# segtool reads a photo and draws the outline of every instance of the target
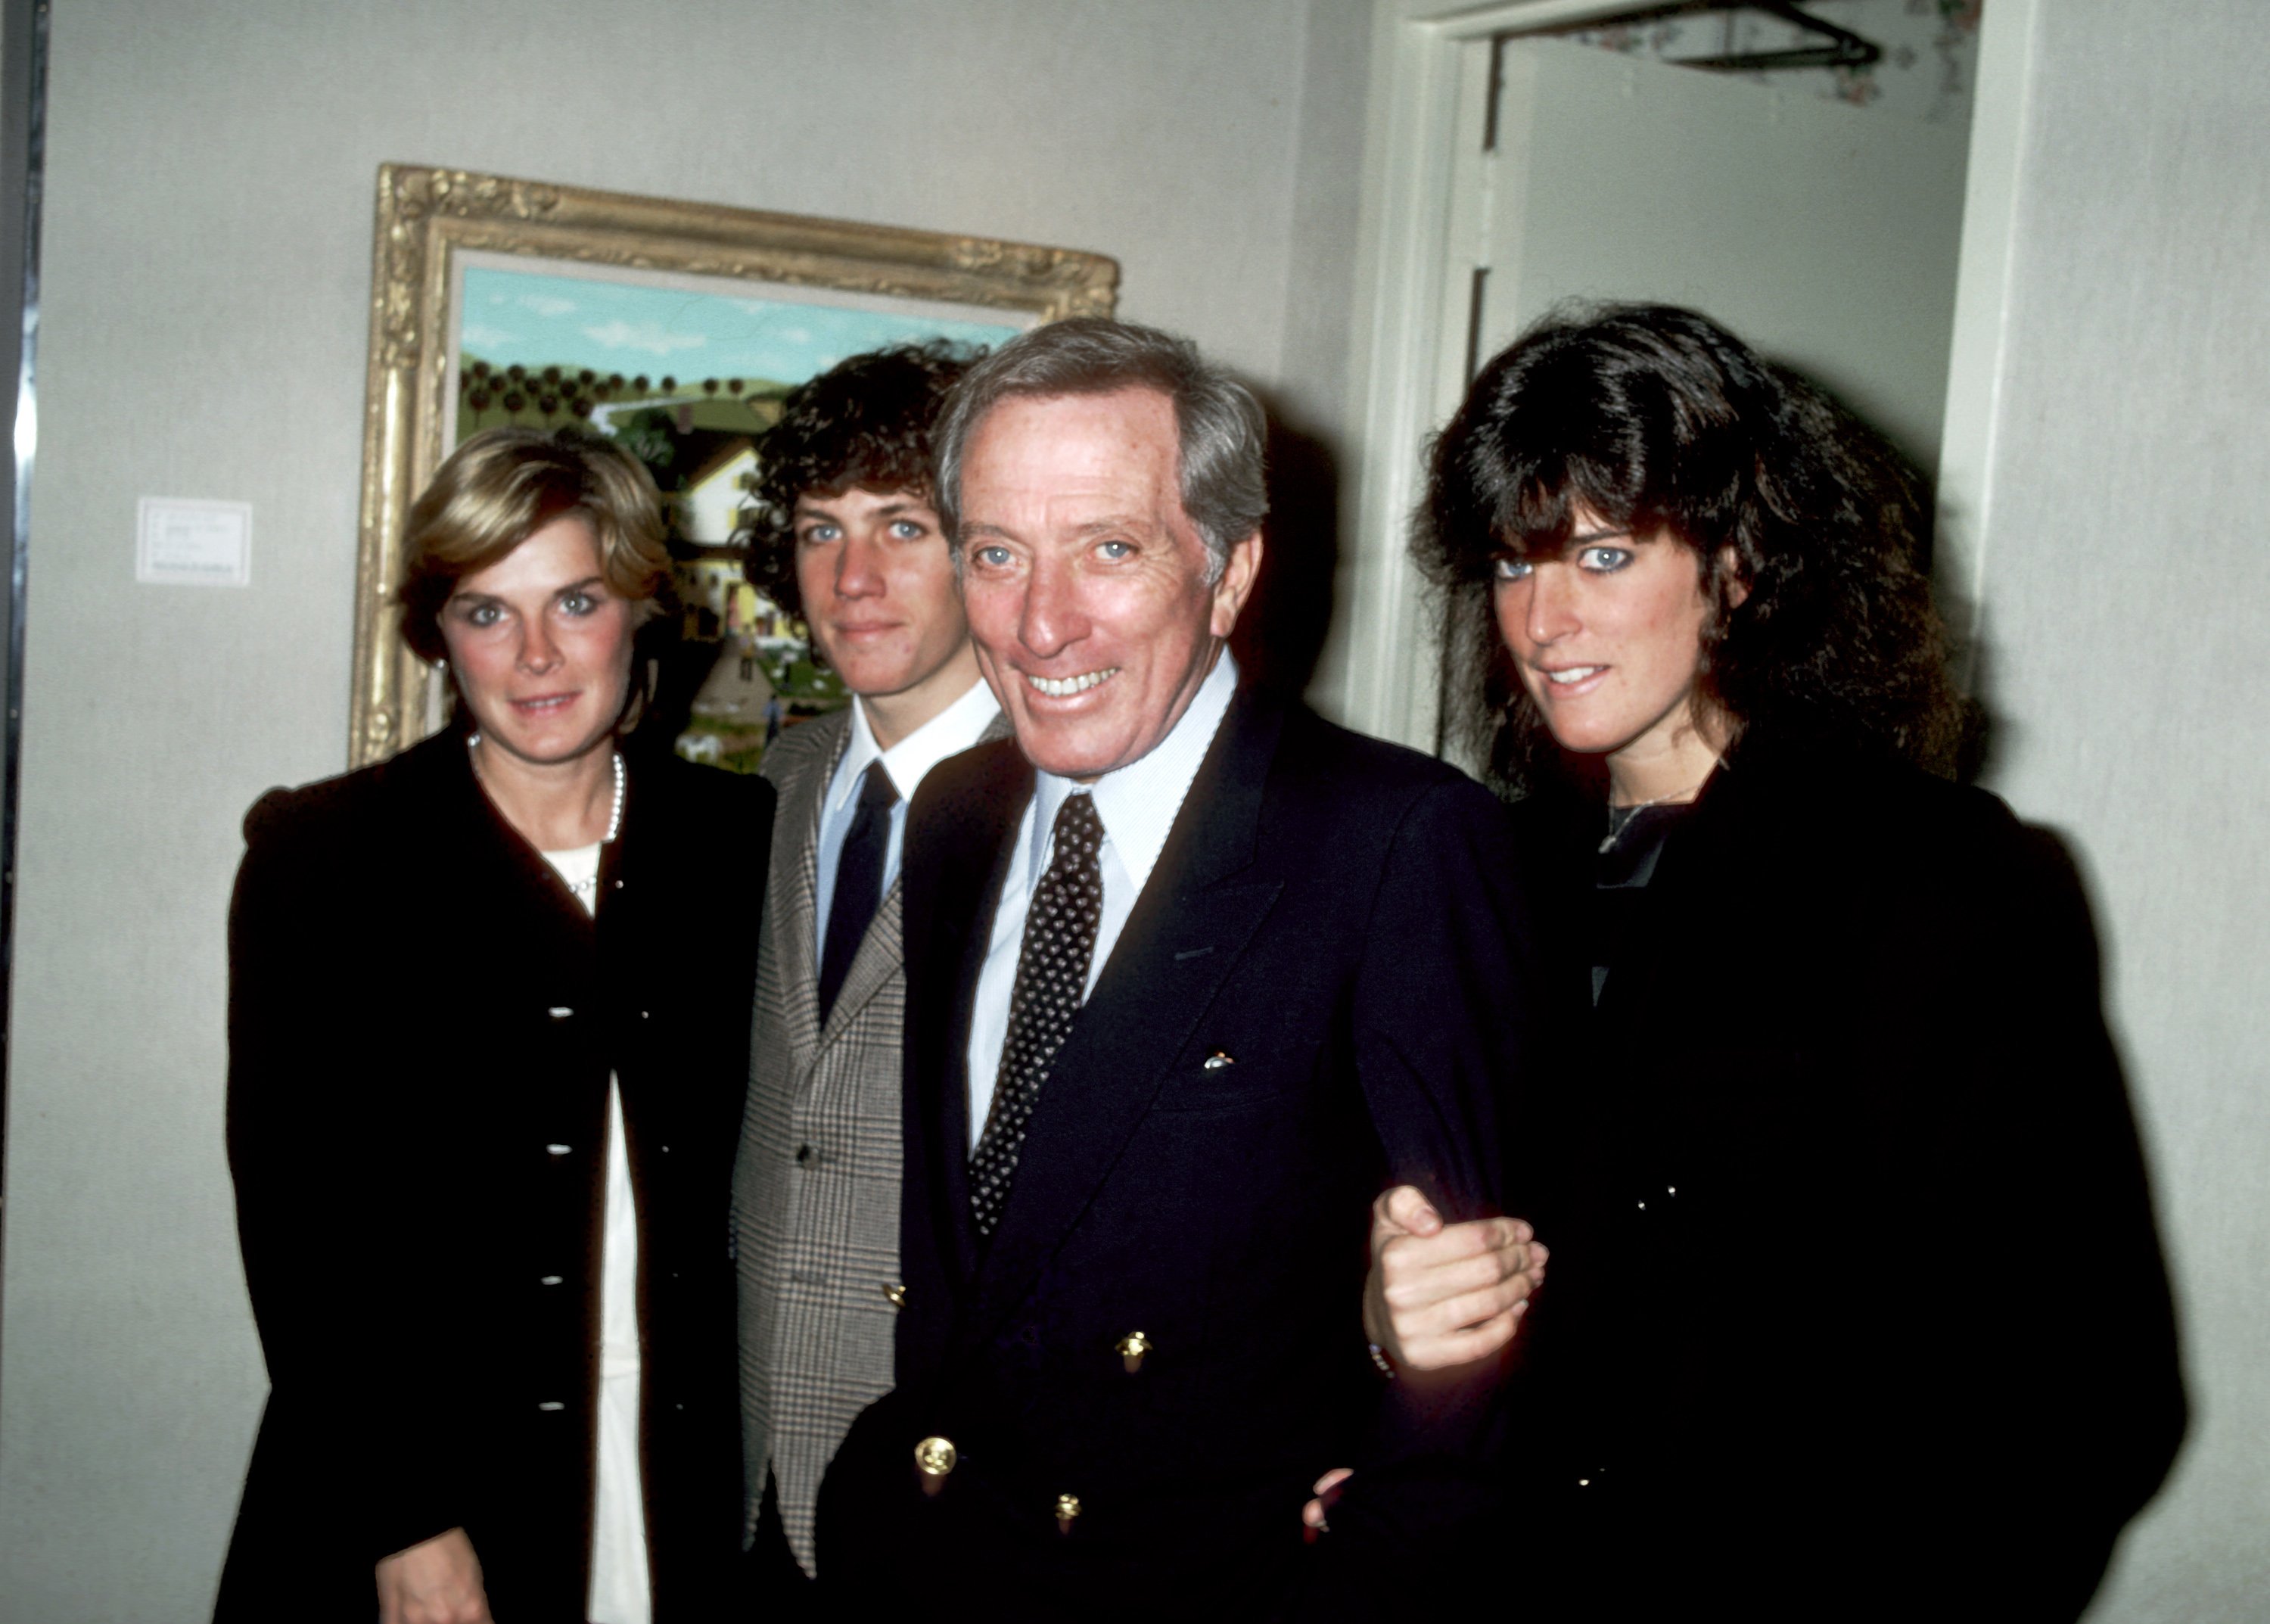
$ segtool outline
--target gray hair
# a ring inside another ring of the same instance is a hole
[[[961,553],[961,481],[964,455],[985,414],[1005,399],[1102,395],[1133,388],[1156,390],[1173,404],[1177,429],[1180,500],[1208,552],[1208,583],[1220,580],[1232,547],[1258,529],[1269,508],[1264,479],[1266,418],[1252,392],[1224,370],[1203,360],[1193,343],[1153,328],[1101,317],[1073,317],[1036,327],[1002,345],[970,368],[949,394],[937,435],[936,506],[959,565]]]

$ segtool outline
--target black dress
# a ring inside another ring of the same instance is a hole
[[[2169,1294],[2124,1083],[2100,1011],[2096,947],[2081,886],[2059,848],[1989,796],[1890,765],[1786,750],[1753,738],[1733,753],[1692,809],[1641,821],[1605,856],[1599,803],[1548,792],[1516,809],[1550,941],[1562,944],[1555,1003],[1577,1016],[1557,1085],[1531,1092],[1515,1128],[1513,1188],[1554,1252],[1514,1383],[1513,1473],[1532,1573],[1517,1588],[1531,1618],[2072,1619],[2088,1601],[2119,1529],[2159,1486],[2185,1424]]]
[[[657,1623],[715,1617],[738,1554],[739,1489],[727,1200],[745,1080],[754,940],[772,812],[771,786],[656,756],[632,755],[619,841],[605,849],[596,920],[495,812],[473,780],[463,738],[450,733],[347,777],[267,796],[251,811],[231,920],[229,1146],[246,1272],[272,1383],[216,1609],[219,1620],[373,1618],[379,1558],[457,1525],[468,1530],[497,1616],[522,1624],[584,1618],[592,1500],[607,1082],[619,1078],[638,1220],[649,1552]]]

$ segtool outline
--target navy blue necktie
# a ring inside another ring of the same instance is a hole
[[[858,805],[839,856],[819,979],[819,1017],[824,1027],[857,949],[880,903],[891,827],[891,810],[900,797],[879,759],[866,768]]]

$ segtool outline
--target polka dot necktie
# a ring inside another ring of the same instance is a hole
[[[1055,820],[1053,860],[1032,895],[1013,983],[1008,1030],[986,1126],[970,1163],[971,1207],[980,1234],[990,1235],[1006,1203],[1027,1123],[1056,1056],[1084,1000],[1103,897],[1098,852],[1105,833],[1089,795],[1074,793],[1063,805]]]

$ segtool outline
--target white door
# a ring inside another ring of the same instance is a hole
[[[1938,486],[1966,556],[1990,501],[1985,455],[2010,254],[2014,185],[2036,0],[1996,0],[1984,15],[1971,133],[1817,97],[1539,37],[1507,41],[1492,78],[1493,34],[1597,21],[1614,8],[1598,0],[1378,0],[1352,358],[1349,440],[1361,462],[1355,528],[1339,565],[1335,619],[1310,697],[1338,721],[1424,749],[1437,741],[1438,656],[1432,599],[1407,558],[1408,518],[1422,494],[1421,444],[1458,405],[1476,358],[1492,354],[1559,299],[1658,299],[1700,307],[1769,355],[1806,372],[1889,435]]]
[[[1495,121],[1484,121],[1491,147],[1460,166],[1469,178],[1455,200],[1451,241],[1478,250],[1467,273],[1472,326],[1443,383],[1455,403],[1471,359],[1488,357],[1560,300],[1653,300],[1700,308],[1772,359],[1795,365],[1888,434],[1928,474],[1937,456],[1944,411],[1964,188],[1965,132],[1890,114],[1558,41],[1508,41],[1500,49]],[[1466,82],[1487,97],[1487,70]]]

